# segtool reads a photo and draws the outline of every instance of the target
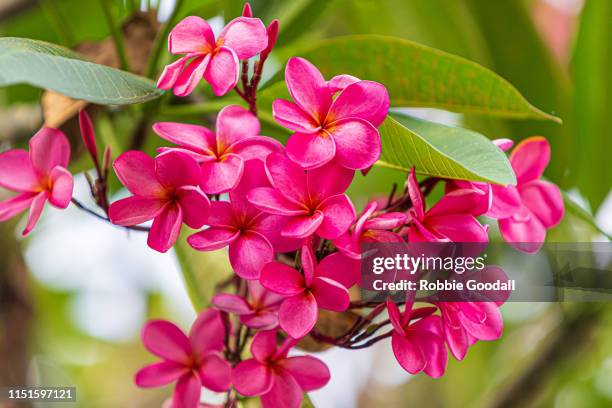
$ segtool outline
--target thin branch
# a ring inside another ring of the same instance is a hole
[[[149,227],[137,226],[120,226],[113,224],[107,216],[100,214],[93,210],[87,207],[82,203],[73,197],[71,201],[76,207],[97,218],[112,224],[120,228],[136,231],[145,232],[151,231]]]

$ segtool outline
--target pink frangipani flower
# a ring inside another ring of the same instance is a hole
[[[316,169],[304,171],[301,167],[290,160],[285,155],[278,153],[272,153],[266,159],[265,163],[267,175],[272,187],[262,187],[251,190],[247,196],[249,201],[258,208],[265,212],[286,217],[286,222],[279,233],[283,236],[290,238],[305,238],[315,234],[327,239],[334,239],[346,232],[355,219],[355,210],[349,198],[344,192],[351,183],[354,173],[332,162]]]
[[[283,299],[283,297],[266,289],[256,280],[247,281],[248,287],[248,300],[243,297],[237,295],[224,293],[215,295],[212,300],[213,305],[219,309],[228,313],[233,313],[240,316],[240,322],[248,327],[255,329],[264,330],[275,329],[278,325],[278,310]]]
[[[422,371],[434,378],[441,377],[445,371],[448,358],[441,326],[441,320],[439,316],[426,316],[411,324],[411,320],[418,318],[419,314],[429,314],[431,308],[412,310],[413,302],[407,302],[404,313],[400,313],[398,305],[388,300],[387,305],[390,319],[394,329],[392,336],[392,346],[393,352],[399,364],[407,371],[412,374],[416,374]]]
[[[501,217],[498,221],[500,232],[505,241],[516,244],[517,248],[527,252],[535,252],[540,248],[546,237],[546,230],[558,224],[563,217],[564,211],[564,204],[560,190],[555,184],[541,179],[542,175],[550,160],[550,145],[544,137],[530,137],[519,143],[514,149],[510,156],[510,162],[517,177],[517,183],[516,190],[520,199],[520,205],[516,210]],[[501,198],[499,188],[494,193],[494,203]],[[514,190],[514,186],[508,186],[501,194]],[[519,243],[528,243],[523,246]]]
[[[72,198],[73,186],[73,178],[67,168],[70,156],[70,145],[65,135],[59,130],[45,127],[40,130],[29,140],[29,152],[21,149],[15,149],[0,153],[0,187],[17,192],[16,196],[0,202],[0,221],[4,221],[29,208],[30,209],[26,226],[22,233],[24,237],[32,231],[39,219],[46,202],[57,208],[64,209],[68,207]]]
[[[344,254],[349,257],[355,259],[360,259],[361,255],[360,243],[368,242],[403,242],[402,236],[392,230],[403,226],[407,219],[407,215],[399,212],[389,212],[384,214],[376,215],[375,214],[379,204],[375,201],[368,203],[362,214],[357,220],[351,231],[348,231],[333,241],[334,245]]]
[[[216,201],[212,203],[207,220],[209,228],[192,235],[188,239],[189,244],[197,250],[206,251],[214,250],[229,246],[229,256],[231,264],[237,275],[245,279],[258,279],[263,266],[274,259],[274,252],[298,249],[300,242],[286,238],[283,243],[278,233],[285,221],[284,217],[264,213],[252,205],[246,198],[247,192],[256,187],[269,186],[263,167],[263,163],[258,160],[248,160],[245,165],[245,174],[238,186],[229,193],[230,202]]]
[[[286,353],[298,342],[288,337],[279,348],[276,344],[276,331],[264,331],[256,334],[251,345],[252,358],[241,362],[233,369],[232,378],[235,389],[241,394],[247,396],[261,396],[261,401],[264,408],[300,408],[303,397],[303,393],[322,388],[329,382],[330,376],[329,370],[323,362],[313,356],[302,356],[288,357]]]
[[[201,184],[203,191],[209,194],[219,194],[233,189],[239,182],[244,170],[244,161],[252,159],[263,159],[272,152],[281,151],[282,145],[277,141],[271,138],[259,135],[260,125],[256,117],[244,108],[236,105],[230,105],[222,109],[217,117],[215,134],[203,126],[168,122],[160,122],[153,125],[153,130],[162,138],[179,145],[179,147],[161,148],[160,151],[181,151],[194,157],[200,165],[203,173]]]
[[[384,120],[388,112],[389,98],[386,88],[382,84],[363,80],[350,83],[353,77],[343,76],[328,84],[316,67],[306,60],[294,57],[288,61],[285,72],[286,85],[295,103],[280,99],[273,101],[273,117],[282,125],[295,132],[287,142],[287,154],[291,159],[305,168],[310,169],[321,166],[336,158],[339,164],[349,169],[365,169],[373,165],[379,158],[381,151],[381,142],[377,128]],[[334,92],[341,90],[338,96],[334,98]]]
[[[219,311],[210,309],[201,313],[196,320],[187,336],[175,325],[169,321],[157,320],[148,322],[142,332],[142,341],[147,350],[163,360],[144,367],[135,376],[136,385],[143,388],[163,386],[176,381],[172,402],[174,408],[198,408],[202,386],[217,392],[222,392],[228,390],[231,384],[231,366],[222,356],[221,352],[224,346],[225,328]]]
[[[173,89],[174,95],[183,96],[189,95],[203,78],[211,84],[213,92],[218,96],[222,96],[235,87],[238,80],[240,67],[239,61],[250,58],[264,50],[268,43],[266,28],[260,20],[256,18],[238,17],[228,23],[216,40],[214,34],[208,22],[197,16],[189,16],[178,23],[171,31],[168,40],[168,48],[171,54],[187,54],[165,68],[156,85],[161,89]]]
[[[198,186],[201,178],[199,167],[194,159],[182,152],[168,152],[160,155],[154,159],[139,151],[128,151],[119,156],[112,165],[120,181],[134,195],[112,203],[109,209],[109,216],[112,223],[125,226],[134,226],[153,219],[153,223],[148,236],[148,246],[160,252],[165,252],[173,246],[177,239],[183,222],[192,228],[199,228],[204,224],[210,205],[209,199]]]
[[[271,262],[265,265],[261,273],[260,283],[266,288],[285,297],[280,307],[279,314],[279,320],[281,328],[294,338],[302,338],[311,331],[317,321],[319,308],[340,312],[346,310],[350,302],[348,290],[341,284],[325,273],[316,263],[316,258],[310,245],[306,244],[302,247],[301,255],[303,274],[285,264],[278,262]],[[342,271],[332,271],[337,274]]]
[[[495,302],[441,302],[437,304],[441,314],[443,333],[450,350],[454,357],[458,360],[462,360],[465,356],[470,346],[478,340],[495,340],[502,336],[503,323],[501,314],[499,310],[499,305]]]
[[[408,242],[488,242],[488,227],[483,225],[474,217],[486,213],[490,206],[490,191],[484,192],[478,189],[463,189],[455,190],[446,194],[429,210],[425,212],[425,201],[416,179],[414,168],[412,168],[408,178],[408,190],[413,206],[409,212],[411,224],[408,230]]]

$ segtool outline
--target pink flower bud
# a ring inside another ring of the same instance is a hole
[[[267,58],[267,57],[274,47],[278,36],[279,26],[279,21],[276,19],[274,19],[267,28],[268,44],[265,50],[261,54],[261,59],[263,60]]]
[[[242,15],[244,17],[253,17],[252,10],[250,5],[247,1],[247,3],[245,3],[243,8]]]
[[[84,109],[79,110],[79,122],[81,134],[82,139],[92,158],[96,166],[99,167],[97,146],[93,126],[90,117]]]

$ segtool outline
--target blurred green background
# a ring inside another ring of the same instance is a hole
[[[275,57],[293,55],[295,49],[322,38],[351,34],[384,34],[408,39],[474,60],[508,79],[533,105],[563,118],[563,125],[543,121],[498,119],[428,110],[412,111],[428,119],[473,128],[491,138],[507,137],[516,140],[535,135],[545,135],[553,147],[553,159],[545,175],[565,189],[584,210],[571,212],[547,237],[552,241],[578,242],[605,239],[594,224],[585,220],[591,214],[609,234],[612,224],[610,153],[612,116],[612,2],[608,0],[295,0],[252,1],[255,16],[267,22],[279,17],[281,29]],[[138,328],[147,316],[170,318],[187,327],[192,316],[177,269],[192,268],[199,281],[195,290],[209,297],[216,281],[230,272],[224,254],[196,253],[180,246],[169,256],[158,257],[146,248],[142,237],[136,237],[140,251],[117,250],[124,241],[135,242],[122,231],[91,220],[74,211],[56,217],[46,210],[43,226],[27,240],[17,240],[19,219],[0,225],[0,385],[46,384],[76,385],[79,401],[66,407],[157,407],[170,393],[170,389],[138,390],[131,379],[136,370],[152,360],[139,343]],[[423,376],[393,383],[377,381],[375,369],[356,392],[360,407],[500,407],[505,406],[612,407],[612,308],[607,304],[507,304],[502,309],[505,318],[504,335],[500,341],[476,344],[463,362],[451,360],[446,377],[436,380]],[[36,1],[0,0],[0,35],[34,38],[76,48],[99,63],[117,64],[117,57],[104,44],[111,34],[102,5],[109,6],[118,29],[124,32],[132,69],[147,72],[146,55],[155,46],[157,33],[173,9],[175,1],[122,1],[44,0]],[[43,92],[25,85],[0,90],[0,150],[23,145],[43,121],[61,126],[73,141],[73,172],[88,168],[73,117],[77,108],[69,102],[43,96]],[[212,121],[214,111],[158,109],[152,119],[142,107],[100,110],[92,107],[99,141],[119,151],[134,145],[138,125],[154,119]],[[218,26],[241,13],[242,1],[183,0],[174,19],[193,14],[215,21]],[[375,167],[367,177],[358,177],[350,192],[358,207],[373,195],[386,195],[394,182],[403,183],[403,173]],[[161,142],[145,129],[141,145],[151,153]],[[192,100],[205,102],[210,93],[201,88]],[[267,76],[282,67],[272,59]],[[282,132],[280,128],[266,126],[265,132]],[[167,95],[162,103],[177,103]],[[170,57],[162,50],[166,63]]]

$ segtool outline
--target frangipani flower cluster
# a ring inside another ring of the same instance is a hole
[[[380,159],[382,145],[378,128],[389,114],[390,98],[383,84],[345,74],[327,79],[308,59],[291,57],[283,70],[291,100],[276,99],[270,108],[277,123],[293,132],[285,145],[262,133],[256,107],[256,93],[263,66],[276,41],[278,22],[274,21],[267,27],[246,6],[242,16],[230,21],[216,38],[205,19],[187,16],[171,31],[168,41],[169,53],[183,55],[164,69],[157,86],[182,97],[192,94],[203,78],[218,97],[235,89],[249,108],[230,103],[217,113],[214,128],[198,123],[156,122],[151,128],[167,145],[158,149],[155,158],[137,149],[122,153],[111,166],[130,196],[108,204],[104,185],[111,160],[108,148],[100,165],[92,122],[84,112],[80,115],[82,137],[96,167],[99,183],[91,188],[103,213],[97,215],[123,227],[148,231],[148,246],[161,253],[172,249],[185,225],[191,230],[186,242],[196,251],[214,251],[226,248],[235,276],[219,284],[208,308],[201,310],[188,334],[169,321],[153,320],[146,325],[141,335],[146,349],[161,359],[137,372],[134,382],[142,388],[175,384],[169,407],[199,407],[201,388],[228,393],[227,406],[233,406],[239,396],[260,398],[264,408],[299,408],[305,393],[326,386],[331,374],[325,364],[313,356],[294,356],[294,349],[305,336],[346,349],[362,348],[388,338],[399,365],[410,373],[441,377],[446,369],[449,353],[460,361],[477,341],[495,340],[502,335],[501,302],[434,302],[419,308],[411,298],[399,305],[390,301],[373,306],[374,318],[386,310],[390,318],[371,331],[361,319],[348,333],[335,339],[318,332],[317,325],[321,311],[339,312],[367,307],[354,300],[353,286],[360,284],[361,244],[371,242],[488,242],[490,232],[482,217],[497,218],[502,237],[524,251],[532,251],[544,241],[547,229],[557,224],[563,216],[563,203],[558,187],[541,178],[550,158],[550,148],[544,137],[529,138],[520,143],[509,156],[518,181],[517,185],[501,186],[463,180],[445,180],[444,194],[434,205],[427,205],[425,184],[417,179],[418,168],[412,168],[407,176],[404,195],[396,201],[372,199],[359,215],[348,192],[358,170],[365,172]],[[67,168],[71,151],[67,138],[57,129],[43,128],[30,140],[30,150],[10,150],[0,154],[0,185],[18,194],[0,203],[0,222],[30,208],[25,235],[33,229],[47,200],[55,207],[66,208],[72,199],[73,179]],[[512,145],[508,139],[494,142],[505,151]],[[375,331],[387,327],[388,332],[374,337]]]

